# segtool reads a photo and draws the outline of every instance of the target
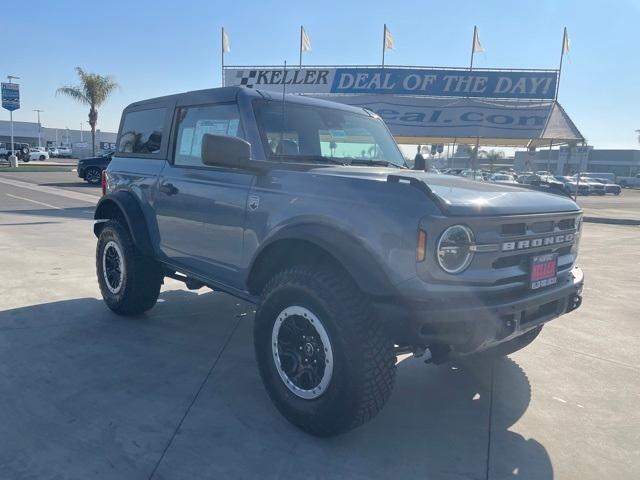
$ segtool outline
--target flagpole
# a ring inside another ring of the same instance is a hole
[[[387,32],[386,24],[384,24],[383,35],[383,39],[382,46],[383,44],[382,53],[382,66],[384,69],[385,61],[385,56],[386,36],[386,30]]]
[[[224,27],[222,27],[221,30],[221,84],[224,88],[224,55],[225,51],[224,38]]]
[[[471,54],[470,63],[470,70],[472,70],[473,66],[474,55],[475,47],[475,43],[477,32],[477,26],[474,25],[474,29],[473,33],[472,42]]]
[[[299,64],[301,68],[302,66],[302,58],[303,38],[303,28],[302,24],[300,28],[300,32],[299,59]]]
[[[564,29],[561,49],[561,53],[558,72],[558,77],[554,99],[554,101],[557,101],[559,90],[562,69],[565,46],[565,44],[567,36],[567,29],[565,26]]]

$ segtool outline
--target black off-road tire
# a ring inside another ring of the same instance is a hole
[[[524,348],[533,342],[539,335],[544,325],[541,325],[509,341],[471,356],[472,357],[481,357],[487,359],[494,359],[507,356]]]
[[[97,242],[96,257],[96,267],[99,286],[104,300],[108,307],[117,314],[125,316],[140,314],[152,308],[155,304],[158,298],[163,278],[161,265],[152,258],[140,254],[135,247],[128,230],[118,220],[109,220],[103,227]],[[118,292],[114,293],[108,288],[104,274],[103,259],[104,249],[110,242],[115,242],[119,247],[122,253],[124,266],[121,284]]]
[[[254,344],[259,370],[266,389],[276,407],[292,424],[313,435],[326,437],[340,434],[361,425],[374,417],[383,407],[392,392],[395,376],[395,358],[392,341],[386,336],[381,323],[374,315],[367,297],[362,293],[346,273],[324,266],[305,265],[288,268],[275,275],[263,290],[254,325]],[[333,353],[333,371],[331,379],[323,394],[313,399],[300,398],[287,387],[278,372],[272,349],[272,329],[280,312],[291,306],[304,307],[316,315],[327,332]]]

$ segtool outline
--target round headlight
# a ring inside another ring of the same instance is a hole
[[[473,252],[470,247],[473,245],[473,233],[470,228],[463,225],[455,225],[446,229],[440,237],[437,247],[437,255],[438,263],[445,272],[452,274],[456,274],[465,270],[469,265],[473,257]]]

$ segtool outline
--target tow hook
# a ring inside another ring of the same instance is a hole
[[[576,294],[571,297],[570,297],[566,311],[568,313],[580,307],[582,302],[582,296],[578,294]]]

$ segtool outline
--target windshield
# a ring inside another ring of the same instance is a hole
[[[404,159],[394,140],[381,120],[364,114],[357,114],[337,109],[288,103],[277,102],[257,99],[254,103],[257,124],[261,135],[265,150],[270,159],[289,159],[293,161],[323,161],[348,164],[392,165],[405,167]]]

